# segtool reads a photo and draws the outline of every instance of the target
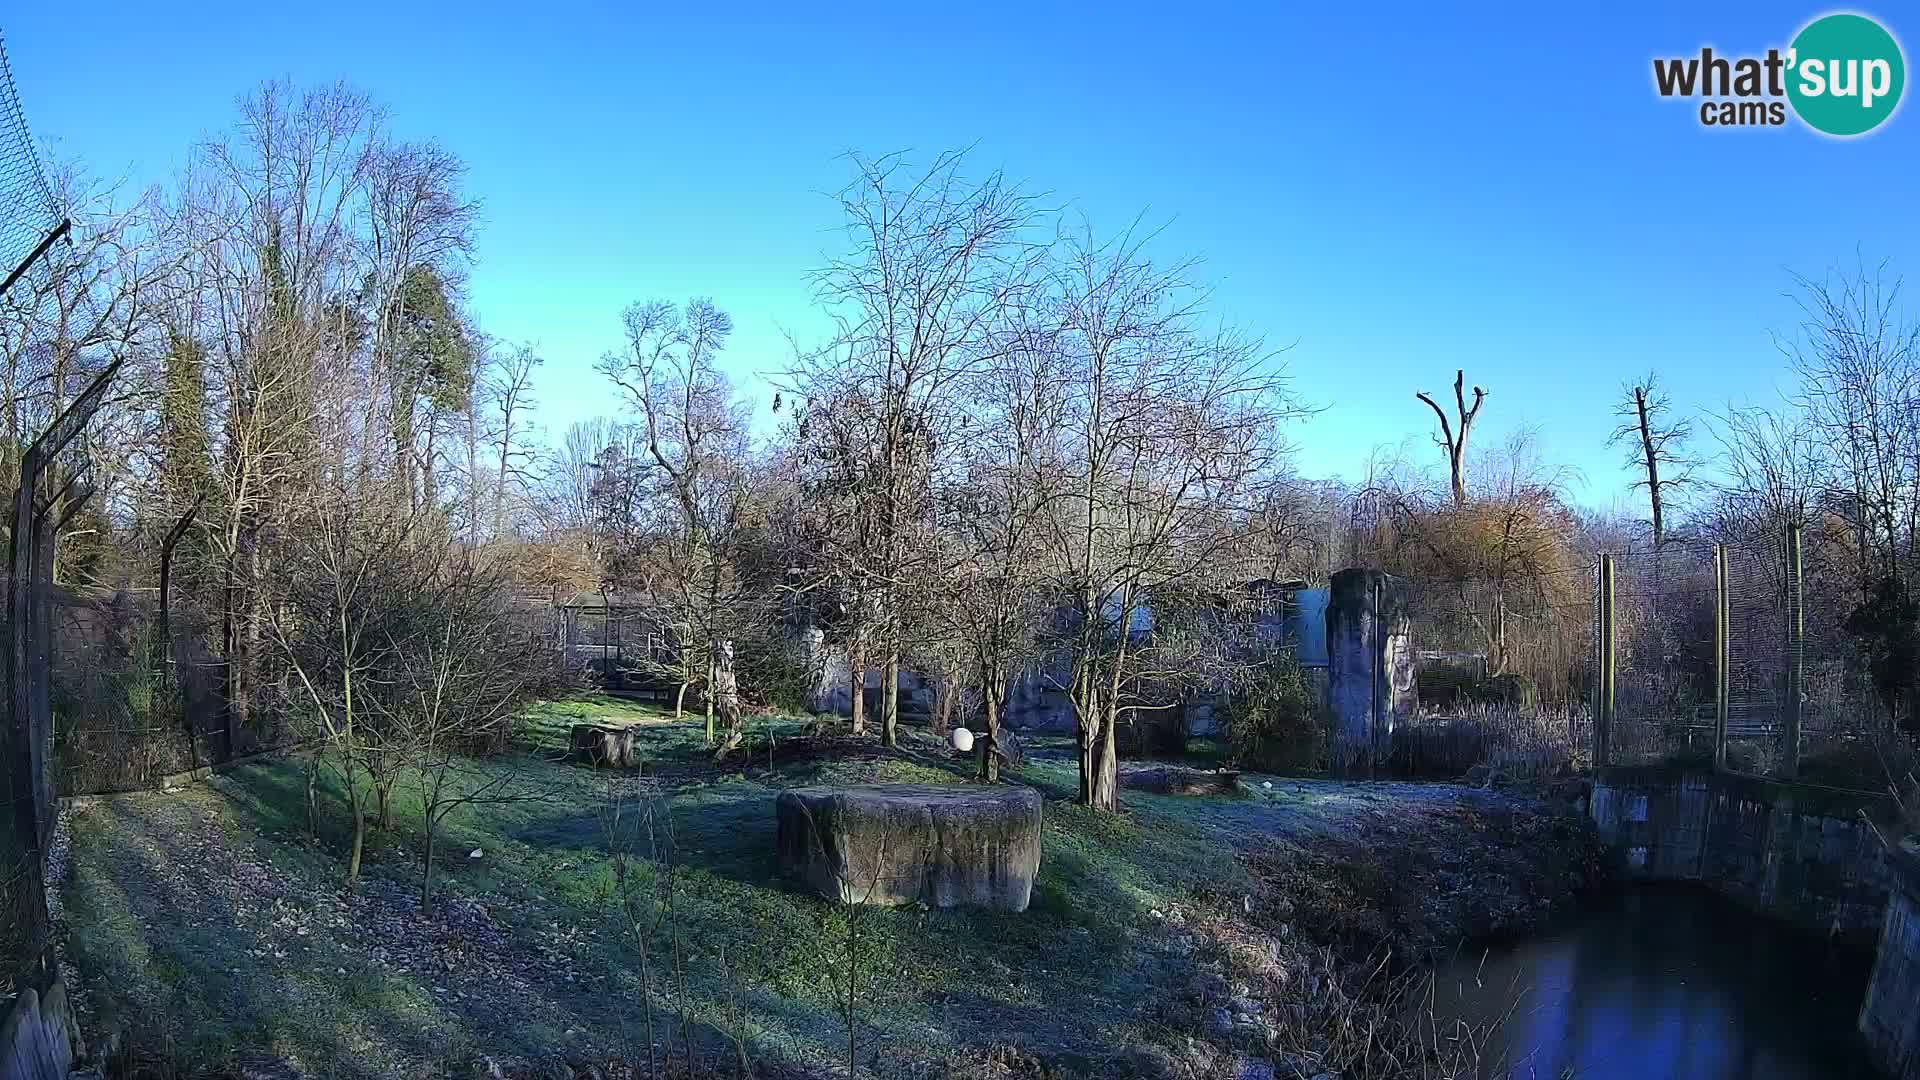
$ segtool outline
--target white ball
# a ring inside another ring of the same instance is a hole
[[[963,753],[970,752],[973,746],[974,737],[971,731],[963,727],[955,727],[951,734],[951,744],[955,750]]]

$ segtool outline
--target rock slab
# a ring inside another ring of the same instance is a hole
[[[72,1066],[79,1039],[77,1025],[68,1004],[63,984],[56,979],[43,997],[30,987],[22,991],[0,1028],[0,1076],[13,1080],[65,1080]]]
[[[1128,789],[1175,795],[1200,795],[1233,794],[1239,790],[1240,772],[1232,770],[1205,770],[1176,766],[1157,766],[1122,770],[1118,777],[1119,786]]]
[[[870,786],[800,788],[780,794],[776,804],[781,870],[823,895],[844,902],[895,906],[919,902],[938,908],[969,906],[1017,912],[1027,909],[1040,860],[1042,797],[1035,789],[1009,786],[874,785]]]

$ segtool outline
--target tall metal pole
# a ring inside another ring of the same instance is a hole
[[[70,220],[62,220],[60,224],[48,233],[19,265],[10,272],[0,284],[0,297],[4,295],[26,271],[50,249],[54,243],[69,233],[71,225]]]
[[[1599,668],[1598,707],[1595,714],[1595,735],[1594,766],[1597,770],[1609,766],[1611,757],[1611,730],[1615,707],[1615,671],[1616,661],[1615,622],[1615,556],[1604,553],[1601,557],[1599,589],[1600,593]]]
[[[1713,759],[1715,771],[1727,771],[1727,743],[1729,710],[1730,612],[1728,562],[1724,544],[1716,544],[1713,549],[1715,574],[1715,648],[1714,661],[1715,683],[1715,726]]]
[[[1802,526],[1796,523],[1789,526],[1786,534],[1785,575],[1787,596],[1786,655],[1787,664],[1785,698],[1783,705],[1783,775],[1789,779],[1798,777],[1804,690],[1804,609],[1802,553]]]
[[[1378,744],[1380,721],[1380,685],[1384,663],[1384,655],[1381,631],[1380,594],[1379,580],[1374,578],[1370,587],[1371,615],[1369,639],[1370,670],[1368,732],[1368,780],[1374,780],[1379,748]]]

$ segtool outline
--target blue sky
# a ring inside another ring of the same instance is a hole
[[[1795,324],[1789,277],[1865,256],[1920,274],[1914,197],[1920,117],[1910,104],[1872,136],[1845,142],[1787,129],[1703,130],[1691,105],[1654,96],[1651,58],[1782,46],[1823,6],[1750,3],[1448,13],[1443,5],[1065,6],[1034,4],[835,6],[443,5],[337,0],[329,5],[40,3],[0,21],[34,131],[102,172],[148,182],[169,176],[196,137],[229,124],[236,96],[265,77],[350,81],[387,103],[400,135],[436,138],[466,159],[485,218],[471,298],[485,330],[540,345],[548,359],[539,394],[549,427],[613,407],[590,364],[619,339],[618,310],[633,298],[710,295],[737,320],[729,364],[746,385],[787,358],[785,331],[816,332],[804,274],[836,240],[827,191],[846,178],[842,152],[972,147],[976,166],[1001,169],[1109,230],[1145,213],[1165,254],[1201,256],[1218,316],[1283,346],[1297,389],[1326,410],[1295,433],[1303,473],[1355,476],[1372,446],[1425,435],[1432,419],[1412,393],[1445,388],[1457,366],[1491,391],[1478,438],[1490,443],[1521,424],[1539,428],[1547,455],[1586,474],[1574,493],[1591,504],[1613,501],[1629,479],[1603,441],[1613,422],[1606,408],[1624,379],[1657,368],[1687,410],[1771,396],[1784,368],[1772,338]],[[1920,34],[1920,19],[1887,4],[1875,13],[1897,34]]]

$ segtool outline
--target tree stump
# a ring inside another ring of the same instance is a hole
[[[1120,771],[1119,778],[1120,788],[1162,794],[1189,796],[1198,795],[1232,794],[1238,791],[1240,772],[1233,770],[1203,770],[1177,766],[1155,766]]]
[[[627,727],[592,724],[574,724],[570,730],[571,753],[575,759],[597,767],[626,769],[638,766],[640,759],[633,730]]]
[[[939,909],[964,905],[1017,912],[1026,910],[1039,866],[1042,800],[1038,791],[1022,787],[877,785],[845,788],[804,788],[785,792],[777,799],[778,853],[783,871],[825,896],[846,902],[893,906],[920,902]]]

